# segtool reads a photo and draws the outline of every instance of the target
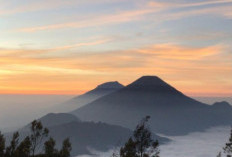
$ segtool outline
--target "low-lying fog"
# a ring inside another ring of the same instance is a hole
[[[0,95],[0,130],[5,131],[14,130],[15,127],[20,127],[30,122],[35,119],[40,117],[50,112],[49,108],[50,109],[57,104],[59,104],[73,97],[72,95]],[[221,149],[227,140],[229,136],[230,131],[230,127],[219,127],[210,129],[205,132],[197,133],[193,133],[186,136],[172,137],[168,137],[173,140],[171,143],[161,146],[161,157],[215,157]],[[217,101],[227,101],[232,105],[232,98],[197,98],[197,100],[207,103],[211,104]],[[101,153],[93,151],[98,155],[90,156],[93,157],[108,157],[112,155],[112,151]],[[83,157],[90,157],[88,156],[80,156]]]
[[[215,128],[212,128],[204,132],[191,133],[191,134],[184,136],[182,136],[168,137],[173,140],[173,141],[167,144],[160,147],[161,152],[160,156],[163,157],[216,157],[216,155],[220,152],[218,151],[222,151],[222,148],[225,144],[229,138],[230,132],[230,127],[219,127]],[[108,152],[102,152],[92,151],[92,153],[96,154],[96,155],[89,156],[91,155],[87,155],[77,156],[80,157],[110,157],[115,150],[112,150]]]
[[[48,113],[51,108],[55,105],[65,101],[73,97],[72,95],[0,95],[0,130],[3,131],[7,131],[13,129],[13,128],[22,126],[30,122],[36,118],[39,118],[44,115]]]
[[[20,127],[30,122],[36,118],[42,117],[44,115],[52,111],[52,107],[68,100],[74,97],[73,95],[0,95],[0,130],[3,131],[8,131],[18,127]],[[207,103],[211,104],[217,101],[228,101],[231,105],[232,103],[232,98],[223,98],[217,97],[219,98],[203,97],[198,97],[197,100]]]

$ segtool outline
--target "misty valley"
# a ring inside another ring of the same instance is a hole
[[[117,157],[159,157],[196,157],[229,156],[232,152],[232,137],[230,137],[230,133],[232,122],[232,108],[230,98],[223,98],[216,102],[220,98],[213,98],[209,101],[198,98],[190,98],[157,76],[142,76],[133,82],[125,86],[117,81],[102,83],[95,88],[81,95],[75,96],[48,96],[44,95],[32,96],[21,96],[20,99],[13,95],[1,96],[9,99],[8,104],[6,98],[4,101],[0,99],[1,108],[0,115],[0,157],[26,157],[33,156],[44,157],[48,156],[67,157]],[[214,102],[208,105],[207,102]],[[37,104],[33,107],[30,105]]]

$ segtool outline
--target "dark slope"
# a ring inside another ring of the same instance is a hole
[[[53,137],[56,141],[58,147],[61,147],[62,143],[65,138],[70,138],[72,145],[72,155],[74,156],[82,154],[90,154],[88,148],[92,148],[96,150],[102,151],[106,151],[114,146],[118,146],[124,144],[125,141],[132,135],[132,131],[126,128],[120,126],[107,124],[105,123],[83,122],[81,121],[73,115],[65,113],[55,114],[51,113],[37,120],[42,122],[44,126],[46,126],[49,130],[49,136]],[[28,135],[30,126],[29,124],[20,130],[21,140]],[[164,138],[154,135],[154,138],[158,139],[161,143],[169,141],[165,138]],[[12,137],[12,133],[6,133],[5,135],[7,138],[7,143],[9,143],[9,139]]]
[[[57,141],[60,145],[62,142],[63,138],[68,137],[69,137],[72,144],[73,149],[72,152],[73,155],[88,154],[90,153],[88,149],[88,148],[92,148],[99,151],[106,151],[113,148],[113,147],[117,147],[123,145],[128,138],[133,134],[129,129],[114,125],[110,125],[105,123],[83,122],[71,122],[73,123],[69,123],[62,125],[49,128],[51,134]],[[159,140],[161,144],[164,142],[168,142],[168,139],[164,138],[154,135],[154,138]]]
[[[147,115],[151,115],[151,127],[153,131],[164,134],[173,135],[182,135],[194,131],[200,131],[212,126],[223,125],[227,125],[232,123],[232,108],[226,109],[223,108],[220,112],[214,107],[204,104],[186,96],[159,78],[154,76],[144,76],[126,87],[96,100],[70,113],[77,115],[80,119],[90,121],[99,121],[119,125],[133,129],[138,121],[138,120]]]
[[[112,82],[107,82],[97,86],[96,88],[90,91],[85,93],[85,94],[75,97],[74,98],[63,103],[58,106],[56,106],[53,110],[53,112],[69,112],[73,110],[89,103],[99,98],[116,91],[124,87],[123,85],[116,81]]]
[[[58,125],[60,125],[72,122],[80,122],[80,119],[78,118],[74,115],[67,113],[50,113],[38,119],[35,120],[42,122],[40,123],[42,123],[44,127],[50,127]],[[23,127],[17,130],[22,131],[28,131],[30,129],[31,123],[28,124]]]
[[[42,121],[40,122],[44,125],[43,126],[47,127],[51,127],[53,126],[65,124],[65,123],[76,122],[81,121],[75,116],[70,114],[64,113],[50,113],[48,114],[43,117],[37,120]]]
[[[50,127],[58,125],[62,125],[63,124],[77,121],[77,122],[81,120],[79,119],[74,115],[66,113],[50,113],[38,119],[38,121],[40,121],[43,125],[45,127]],[[23,131],[31,129],[30,128],[30,124],[29,124],[19,130]]]
[[[72,155],[90,154],[88,148],[91,148],[100,151],[107,151],[107,150],[112,148],[120,143],[120,144],[125,142],[126,140],[132,133],[129,129],[114,125],[105,124],[105,123],[83,122],[70,122],[72,123],[67,123],[65,124],[52,127],[49,127],[51,137],[52,136],[57,142],[59,147],[60,146],[65,137],[66,138],[70,138],[72,145],[73,150],[72,151]]]

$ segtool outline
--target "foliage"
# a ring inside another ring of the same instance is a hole
[[[20,157],[29,157],[30,155],[31,146],[31,142],[29,136],[27,136],[19,145],[16,150],[15,156]]]
[[[47,137],[49,132],[47,128],[44,128],[41,122],[34,120],[31,124],[31,137],[30,135],[31,145],[32,157],[34,157],[34,155],[36,151],[37,148],[39,148],[44,138]]]
[[[135,131],[134,129],[133,137],[129,138],[127,142],[125,144],[120,150],[120,156],[123,157],[159,157],[159,150],[158,148],[159,144],[157,140],[156,141],[152,139],[152,134],[148,127],[147,123],[150,118],[150,116],[146,116],[136,127]]]
[[[5,143],[6,141],[2,133],[0,131],[0,157],[70,157],[70,153],[72,149],[69,139],[64,139],[62,149],[58,151],[55,147],[56,143],[54,139],[50,137],[47,141],[43,142],[46,137],[48,136],[49,130],[46,128],[44,128],[41,122],[34,120],[31,124],[31,133],[30,135],[25,137],[20,143],[19,140],[19,133],[17,132],[14,133],[11,141],[9,146],[5,148]],[[36,153],[36,151],[40,150],[39,148],[41,144],[44,144],[44,153],[40,152],[41,153]]]
[[[61,148],[59,155],[60,153],[60,157],[70,157],[70,153],[72,149],[71,144],[69,139],[68,138],[64,140],[63,143],[62,150]]]
[[[50,139],[44,143],[45,156],[46,155],[48,157],[53,157],[57,156],[58,152],[57,148],[56,150],[55,147],[56,143],[54,139],[50,137]]]
[[[13,137],[10,143],[10,146],[7,147],[6,150],[5,156],[8,157],[15,156],[15,152],[18,145],[19,139],[19,133],[17,132],[16,131],[13,135]]]
[[[137,153],[136,152],[136,143],[131,139],[133,138],[129,138],[129,139],[125,144],[125,146],[120,149],[120,156],[123,157],[138,157]]]

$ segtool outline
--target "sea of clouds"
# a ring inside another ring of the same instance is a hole
[[[172,139],[172,142],[160,146],[161,153],[160,154],[161,157],[216,157],[220,150],[221,152],[222,148],[225,144],[229,138],[230,132],[230,127],[217,127],[215,128],[211,128],[204,132],[200,132],[192,133],[188,135],[184,136],[169,136],[170,139]],[[82,155],[77,157],[111,157],[113,152],[117,152],[115,150],[111,150],[107,152],[99,152],[92,150],[91,150],[94,155]]]

